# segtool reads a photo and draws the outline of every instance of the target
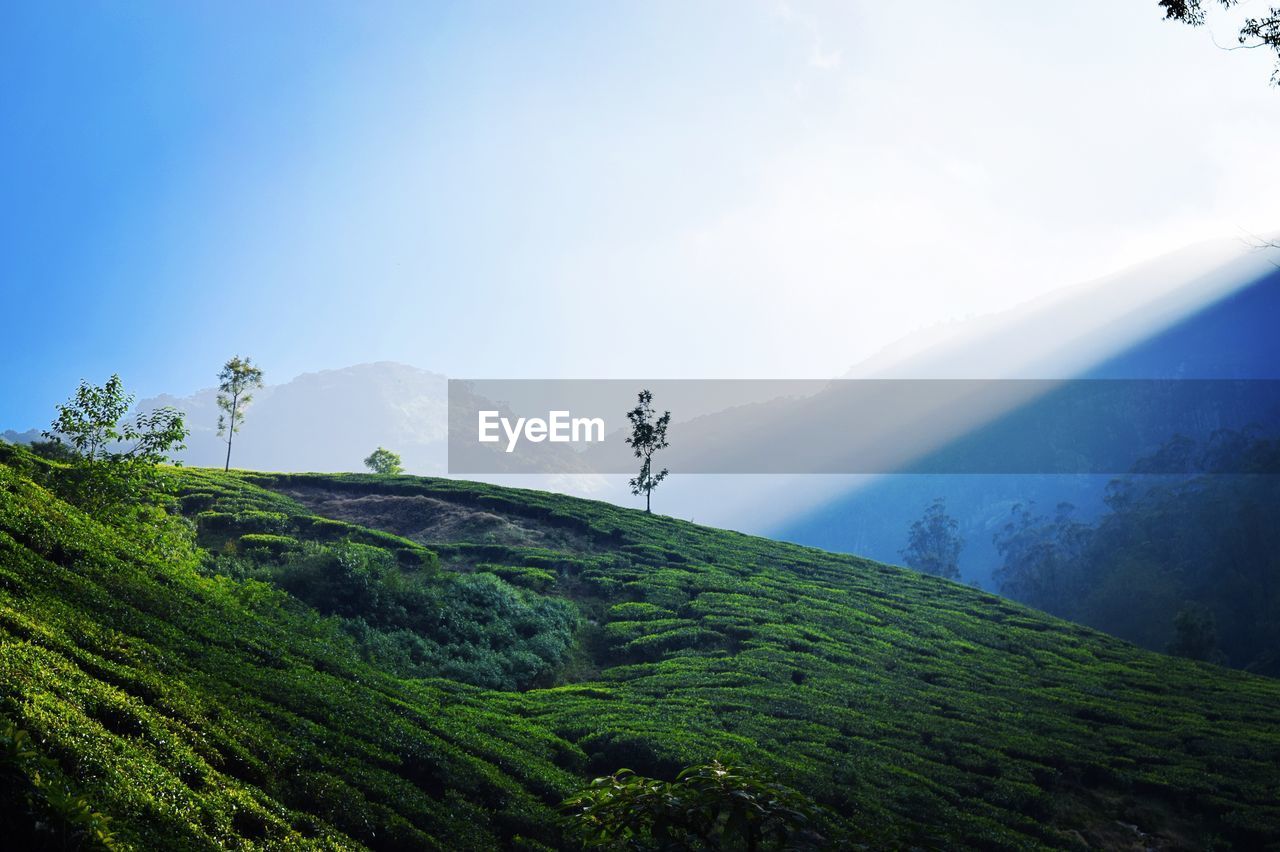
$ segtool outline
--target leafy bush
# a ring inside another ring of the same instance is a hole
[[[5,827],[5,841],[11,847],[31,850],[92,849],[108,852],[125,848],[112,829],[109,817],[95,810],[87,798],[73,791],[56,762],[38,750],[28,732],[17,727],[11,720],[0,718],[0,821]]]
[[[57,406],[58,415],[44,435],[52,443],[63,447],[62,451],[44,445],[42,456],[59,456],[69,464],[56,473],[55,486],[61,496],[92,514],[102,517],[127,509],[150,492],[157,479],[157,465],[165,461],[170,453],[183,448],[188,432],[178,411],[167,407],[135,415],[131,421],[124,419],[135,398],[125,392],[119,376],[114,374],[101,388],[83,381],[68,402]]]
[[[744,770],[713,761],[709,764],[686,768],[671,783],[639,776],[626,769],[593,780],[588,787],[563,803],[570,826],[588,846],[599,848],[746,850],[820,848],[821,836],[806,830],[812,820],[814,805],[795,791]]]
[[[477,570],[489,572],[514,585],[529,589],[536,592],[544,593],[550,590],[555,584],[557,579],[555,574],[543,569],[523,566],[510,566],[486,564],[477,566]]]
[[[1267,591],[1280,587],[1280,523],[1276,523],[1276,508],[1280,503],[1280,477],[1260,473],[1280,468],[1280,442],[1245,432],[1222,430],[1201,445],[1187,438],[1176,438],[1134,468],[1147,475],[1119,478],[1108,486],[1107,511],[1092,525],[1075,520],[1066,504],[1049,518],[1019,506],[995,539],[1005,563],[996,573],[1005,594],[1059,616],[1072,619],[1149,648],[1280,677],[1280,595]],[[1153,475],[1174,470],[1179,475]]]
[[[265,554],[269,558],[278,559],[287,553],[298,549],[300,545],[297,539],[287,536],[271,534],[252,533],[239,536],[239,545],[247,554],[252,555],[259,553]]]

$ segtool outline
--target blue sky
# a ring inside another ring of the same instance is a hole
[[[79,380],[119,372],[138,394],[188,393],[207,385],[232,353],[250,354],[279,382],[305,371],[387,358],[462,377],[817,377],[835,375],[913,329],[998,309],[1201,239],[1277,229],[1280,92],[1267,86],[1267,57],[1216,50],[1210,33],[1162,23],[1154,2],[1087,0],[1062,10],[1022,4],[708,2],[695,4],[7,3],[0,10],[0,93],[6,130],[0,137],[0,285],[6,310],[0,428],[42,426]]]

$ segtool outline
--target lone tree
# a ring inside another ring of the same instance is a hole
[[[224,471],[229,470],[233,437],[237,434],[244,419],[244,410],[252,400],[252,391],[263,386],[263,374],[261,369],[252,365],[250,359],[235,356],[226,363],[219,374],[219,391],[217,403],[224,413],[219,415],[218,426],[218,435],[225,438],[227,445],[227,453]]]
[[[1229,49],[1261,49],[1274,51],[1280,59],[1280,7],[1271,6],[1259,17],[1248,17],[1243,20],[1237,38],[1237,46]],[[1159,0],[1159,5],[1164,9],[1166,19],[1176,20],[1194,27],[1202,26],[1206,20],[1205,5],[1213,5],[1215,0]],[[1280,86],[1280,60],[1270,79],[1272,84]],[[1238,5],[1240,0],[1216,0],[1226,10]]]
[[[82,380],[74,395],[65,403],[57,406],[58,415],[44,435],[52,445],[63,448],[62,456],[70,465],[59,483],[65,497],[91,513],[100,516],[113,510],[129,500],[135,500],[150,482],[156,465],[168,460],[168,454],[183,448],[188,432],[178,411],[168,406],[137,415],[130,421],[124,419],[135,398],[126,393],[119,375],[113,375],[101,388]]]
[[[403,472],[401,457],[396,453],[379,446],[375,451],[363,460],[364,465],[375,474],[386,475],[395,475]]]
[[[960,578],[958,559],[964,543],[958,532],[959,523],[945,512],[945,501],[938,497],[927,508],[922,518],[913,523],[909,531],[907,548],[899,552],[908,566],[921,572],[955,580]]]
[[[638,405],[626,414],[632,425],[632,435],[625,440],[633,449],[635,457],[643,460],[638,476],[630,480],[629,484],[633,495],[645,494],[646,502],[646,512],[651,512],[651,492],[670,472],[665,468],[655,474],[652,467],[652,456],[658,451],[667,447],[666,433],[671,417],[669,410],[655,420],[651,392],[645,388],[638,395]]]

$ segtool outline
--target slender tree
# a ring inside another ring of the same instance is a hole
[[[651,512],[651,492],[670,472],[665,468],[654,474],[652,464],[652,455],[668,446],[666,435],[671,415],[669,410],[655,419],[651,392],[645,388],[638,395],[638,405],[626,414],[632,425],[632,435],[625,440],[633,449],[635,457],[642,460],[641,469],[638,476],[630,480],[629,484],[633,495],[644,494],[646,499],[646,512]]]
[[[362,461],[366,467],[376,474],[385,475],[395,475],[403,472],[401,459],[398,454],[382,447],[379,447]]]
[[[227,445],[227,453],[224,471],[229,470],[233,436],[237,434],[244,419],[244,411],[252,400],[252,391],[263,386],[263,374],[261,369],[251,364],[250,359],[236,356],[227,362],[219,374],[219,393],[216,401],[223,413],[219,415],[218,426],[218,435],[225,438]]]

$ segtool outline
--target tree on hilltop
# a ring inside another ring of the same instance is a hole
[[[643,461],[638,476],[628,481],[633,495],[645,494],[646,502],[646,513],[651,512],[651,492],[665,479],[669,472],[666,468],[654,474],[652,464],[652,455],[668,446],[666,435],[671,415],[669,410],[655,419],[655,411],[652,405],[652,393],[646,389],[638,393],[638,405],[626,414],[632,425],[632,434],[624,440],[633,448],[635,457]]]
[[[229,470],[233,437],[237,434],[244,419],[245,410],[252,400],[252,391],[263,387],[263,374],[261,369],[251,364],[250,359],[236,356],[227,362],[219,374],[219,393],[216,401],[223,413],[219,415],[217,432],[220,437],[225,437],[227,449],[224,471]]]
[[[375,474],[384,475],[396,475],[403,472],[401,457],[396,453],[379,446],[375,451],[363,460],[364,465]]]

